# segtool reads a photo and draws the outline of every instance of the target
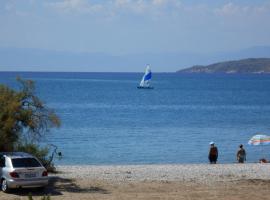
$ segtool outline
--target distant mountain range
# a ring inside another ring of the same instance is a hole
[[[142,72],[147,64],[150,64],[153,72],[174,72],[189,66],[199,65],[207,65],[222,61],[235,60],[252,57],[253,58],[257,58],[270,57],[270,46],[258,46],[237,51],[209,53],[193,53],[185,52],[167,53],[169,52],[161,53],[140,53],[136,54],[114,55],[102,53],[73,52],[49,50],[25,48],[0,48],[0,71],[63,71],[112,72]]]
[[[234,61],[221,62],[205,66],[201,66],[199,65],[184,69],[177,71],[179,73],[270,73],[270,58],[247,58],[249,59],[245,59]]]

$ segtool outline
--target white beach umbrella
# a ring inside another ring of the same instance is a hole
[[[248,142],[249,145],[266,145],[270,144],[270,136],[258,134],[256,135],[254,135]]]
[[[259,146],[265,145],[269,145],[270,143],[270,136],[265,135],[261,134],[256,134],[258,135],[254,135],[248,142],[249,145],[254,145],[256,146],[261,145]],[[262,149],[261,147],[261,152],[263,152]],[[261,158],[260,160],[262,160]]]

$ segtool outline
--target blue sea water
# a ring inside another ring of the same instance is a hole
[[[207,157],[210,141],[214,141],[219,148],[219,163],[230,163],[235,162],[236,154],[239,144],[243,144],[246,149],[248,162],[256,162],[262,157],[270,158],[270,146],[252,146],[246,145],[249,139],[258,132],[270,135],[270,75],[254,75],[198,74],[154,73],[152,82],[155,89],[151,90],[138,90],[137,86],[143,74],[139,73],[44,73],[0,72],[0,82],[16,88],[17,84],[15,78],[19,75],[24,78],[35,80],[37,94],[49,107],[53,108],[62,120],[61,128],[51,130],[44,143],[57,145],[63,154],[63,158],[56,162],[60,164],[150,164],[177,163],[208,163]]]

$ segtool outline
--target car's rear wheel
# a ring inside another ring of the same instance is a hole
[[[4,192],[8,192],[9,190],[7,181],[4,179],[2,179],[1,184],[1,190]]]

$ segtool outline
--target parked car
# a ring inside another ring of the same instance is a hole
[[[34,187],[45,187],[48,183],[49,177],[46,169],[45,169],[37,158],[27,153],[21,152],[0,152],[0,176],[1,190],[4,192],[8,192],[11,188]]]

